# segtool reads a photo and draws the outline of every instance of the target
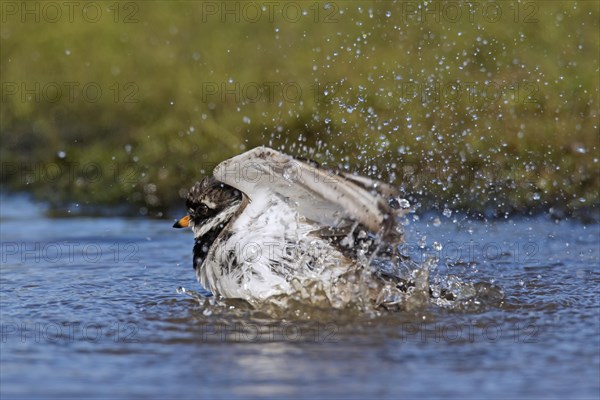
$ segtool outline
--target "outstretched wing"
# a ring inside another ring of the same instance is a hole
[[[221,163],[214,169],[215,178],[245,193],[251,200],[258,193],[269,191],[277,194],[301,215],[324,228],[330,228],[343,230],[358,224],[390,243],[398,243],[401,239],[401,234],[397,226],[397,216],[404,211],[393,207],[398,204],[397,200],[399,193],[393,186],[364,177],[352,175],[337,170],[321,168],[316,163],[301,161],[272,149],[265,147],[258,147]]]

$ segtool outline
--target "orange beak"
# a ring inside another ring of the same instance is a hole
[[[190,216],[188,215],[186,215],[175,223],[173,226],[175,228],[185,228],[189,226]]]

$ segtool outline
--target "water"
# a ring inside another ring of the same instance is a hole
[[[412,312],[383,313],[376,317],[323,312],[308,313],[300,307],[281,318],[239,303],[209,304],[177,291],[178,287],[199,291],[191,267],[191,233],[172,229],[170,221],[105,218],[47,219],[40,207],[18,197],[2,198],[1,339],[1,397],[182,397],[235,398],[258,397],[397,398],[401,397],[510,398],[520,397],[596,398],[600,395],[599,226],[566,221],[556,223],[546,216],[488,222],[469,220],[455,214],[423,216],[406,227],[408,244],[403,248],[418,262],[433,254],[441,258],[430,279],[489,282],[502,288],[505,297],[499,306],[473,305],[458,308],[430,307]]]

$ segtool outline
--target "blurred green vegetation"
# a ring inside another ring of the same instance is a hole
[[[160,216],[180,204],[185,190],[221,160],[258,145],[266,145],[332,165],[339,165],[398,184],[423,209],[433,207],[500,215],[515,211],[548,211],[570,213],[599,206],[599,3],[594,1],[474,2],[469,3],[361,1],[320,3],[312,2],[216,2],[182,1],[72,3],[72,10],[57,2],[16,2],[3,1],[0,32],[2,99],[0,131],[3,188],[30,191],[58,208],[67,205],[126,205],[129,212]]]

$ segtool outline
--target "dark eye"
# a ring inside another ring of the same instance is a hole
[[[204,204],[200,204],[200,205],[199,209],[201,213],[207,213],[209,210],[208,206]]]

